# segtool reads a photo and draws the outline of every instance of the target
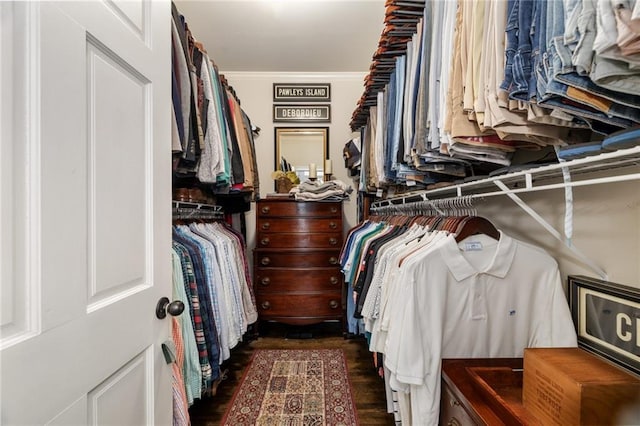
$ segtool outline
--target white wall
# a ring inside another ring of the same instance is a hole
[[[331,83],[331,123],[317,123],[319,127],[329,127],[329,156],[332,160],[334,178],[351,185],[355,188],[349,200],[344,202],[344,226],[345,230],[355,225],[357,220],[357,199],[356,188],[345,167],[342,157],[342,150],[346,142],[359,133],[352,133],[349,127],[351,116],[364,90],[363,84],[365,73],[286,73],[222,72],[239,97],[243,109],[251,119],[252,124],[261,128],[260,136],[255,139],[260,185],[260,195],[263,199],[269,193],[274,192],[273,181],[270,176],[274,168],[274,127],[307,127],[315,125],[306,123],[297,125],[293,123],[273,123],[273,83]],[[251,250],[255,245],[255,203],[247,216],[247,242]]]
[[[640,193],[637,181],[596,185],[589,187],[574,187],[573,235],[572,244],[607,273],[609,281],[640,288]],[[540,225],[513,202],[505,196],[490,197],[478,205],[479,214],[488,218],[499,228],[515,238],[540,246],[549,252],[559,263],[562,276],[565,283],[567,275],[582,275],[602,279]],[[553,190],[520,195],[527,203],[557,230],[564,234],[564,190]]]

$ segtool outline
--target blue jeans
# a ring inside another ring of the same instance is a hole
[[[387,180],[396,178],[391,170],[394,133],[395,112],[396,112],[395,104],[396,100],[396,75],[398,71],[396,67],[390,76],[390,80],[387,86],[387,90],[385,98],[385,105],[386,129],[385,133],[386,139],[384,142],[384,152],[385,156],[384,167],[384,178]]]
[[[505,32],[505,73],[504,78],[500,86],[501,89],[511,94],[513,84],[513,63],[518,44],[518,21],[517,17],[519,5],[519,0],[508,0],[507,15],[507,20]]]
[[[510,94],[511,99],[519,99],[528,101],[530,92],[529,85],[531,81],[532,65],[532,52],[533,48],[532,41],[533,32],[535,31],[535,26],[533,26],[533,16],[535,3],[529,0],[520,0],[518,7],[518,47],[513,59],[513,76],[514,86]]]
[[[391,156],[391,169],[395,176],[398,166],[398,153],[403,133],[403,116],[404,94],[406,67],[406,55],[397,57],[396,64],[396,90],[395,111],[394,122],[389,124],[394,126],[393,134]]]
[[[559,109],[583,118],[590,122],[594,131],[605,131],[609,129],[626,128],[640,121],[640,110],[623,106],[616,102],[608,102],[598,98],[604,90],[598,88],[587,78],[576,74],[572,61],[572,51],[564,44],[564,12],[562,2],[554,1],[548,3],[547,14],[547,49],[548,68],[546,93],[539,101],[540,105]],[[617,99],[617,94],[612,101]]]
[[[538,47],[538,54],[532,56],[534,63],[535,77],[536,99],[543,99],[546,93],[547,78],[549,66],[549,60],[547,54],[547,28],[546,24],[547,20],[547,0],[537,0],[534,10],[534,19],[533,19],[535,31],[534,38],[538,42],[533,45]]]

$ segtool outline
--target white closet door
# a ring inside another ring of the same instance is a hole
[[[2,134],[0,149],[0,300],[1,424],[118,425],[154,425],[171,423],[171,369],[164,361],[160,344],[170,337],[170,321],[155,318],[155,305],[162,296],[171,296],[170,218],[171,180],[170,113],[170,2],[108,0],[101,2],[0,2],[0,127]]]

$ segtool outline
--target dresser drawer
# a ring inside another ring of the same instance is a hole
[[[257,226],[257,231],[261,232],[278,233],[308,233],[331,232],[341,232],[342,224],[341,219],[319,218],[290,218],[286,219],[280,218],[258,219]]]
[[[319,294],[279,294],[257,293],[256,297],[258,312],[259,316],[266,319],[270,317],[305,317],[309,318],[318,317],[340,317],[342,313],[341,293],[339,291]]]
[[[458,398],[453,393],[447,385],[443,381],[441,391],[441,405],[440,418],[439,422],[440,426],[473,426],[478,425],[467,412]]]
[[[255,267],[262,267],[309,268],[338,267],[340,250],[288,251],[289,252],[282,251],[256,250],[255,255]]]
[[[342,275],[338,268],[309,268],[301,270],[288,268],[257,268],[254,280],[256,292],[310,292],[333,291],[341,291],[342,285]]]
[[[338,232],[334,233],[329,232],[325,233],[307,233],[303,234],[289,233],[270,233],[262,231],[257,234],[257,248],[340,248],[342,245],[342,234]]]
[[[260,201],[257,206],[257,217],[281,217],[285,216],[298,217],[304,216],[319,217],[331,217],[342,218],[342,209],[340,203],[316,202],[305,202],[287,201],[283,202],[271,201]]]

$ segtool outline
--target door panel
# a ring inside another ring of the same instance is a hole
[[[147,206],[148,193],[147,166],[150,162],[151,148],[147,128],[150,121],[149,98],[149,81],[113,52],[90,38],[88,42],[88,94],[89,140],[90,152],[89,169],[90,229],[89,234],[92,271],[91,270],[90,309],[97,303],[114,300],[135,290],[148,287],[151,244],[148,237]],[[114,220],[122,226],[112,227]]]
[[[153,374],[153,368],[149,350],[133,359],[128,363],[88,393],[89,416],[89,425],[142,425],[149,424],[149,420],[153,414],[139,408],[152,406],[153,389],[147,385],[151,382],[148,377]]]
[[[10,3],[2,3],[0,7],[0,90],[0,132],[0,287],[0,349],[24,340],[35,333],[37,321],[30,317],[37,310],[31,308],[35,303],[36,289],[28,278],[26,260],[31,246],[27,231],[34,222],[28,209],[27,196],[27,178],[31,171],[26,165],[25,159],[30,148],[27,131],[29,127],[28,118],[28,106],[24,96],[26,80],[14,78],[15,73],[27,67],[25,16]]]
[[[171,420],[171,371],[163,359],[161,344],[170,336],[170,321],[155,319],[155,304],[161,296],[171,296],[170,217],[171,177],[170,115],[170,4],[166,2],[1,2],[0,75],[1,88],[0,203],[0,284],[2,305],[0,347],[2,401],[0,424],[168,424]]]

